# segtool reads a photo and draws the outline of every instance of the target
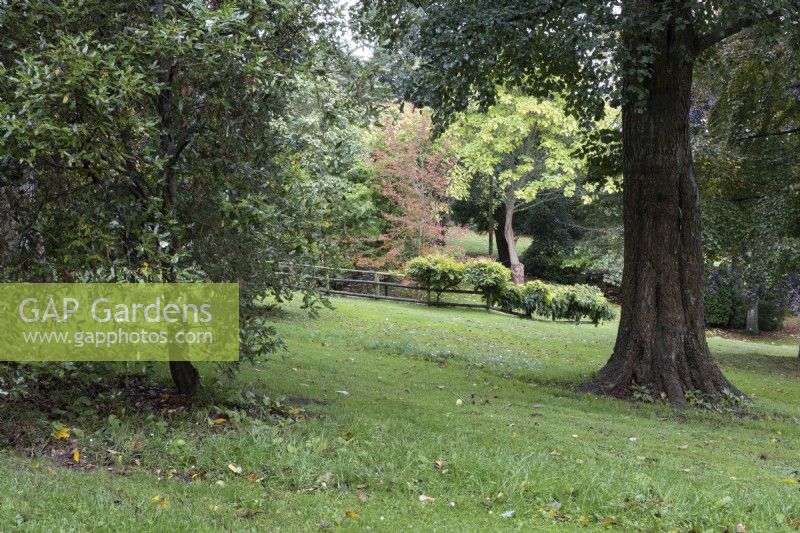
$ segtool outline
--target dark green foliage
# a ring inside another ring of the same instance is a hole
[[[508,285],[511,278],[510,270],[498,262],[488,259],[477,259],[465,263],[465,270],[464,281],[475,290],[481,292],[485,301],[489,303],[496,301],[500,296],[503,291]]]
[[[14,1],[0,9],[0,118],[0,277],[3,281],[80,282],[240,281],[241,287],[242,357],[254,357],[274,347],[274,336],[255,300],[269,292],[280,298],[292,297],[292,288],[310,288],[308,275],[284,276],[277,262],[314,263],[334,260],[338,250],[333,237],[353,215],[337,216],[346,190],[332,175],[345,176],[359,158],[347,129],[349,105],[340,92],[347,86],[346,65],[352,65],[337,46],[329,18],[320,16],[330,5],[291,0],[277,4],[246,0],[241,2],[164,1],[152,2],[87,0],[83,2]],[[308,290],[304,300],[309,305],[317,298]]]
[[[705,314],[705,321],[708,326],[736,329],[741,329],[745,327],[749,299],[742,276],[728,265],[724,264],[711,268],[707,278],[704,296]],[[789,290],[785,283],[779,283],[769,289],[758,294],[758,305],[759,331],[774,331],[781,328],[784,318],[789,314],[788,296]]]
[[[747,308],[747,304],[741,290],[742,279],[728,267],[712,268],[707,280],[704,297],[705,311],[705,321],[708,326],[739,329],[744,327]]]

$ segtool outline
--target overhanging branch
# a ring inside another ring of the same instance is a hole
[[[698,36],[697,41],[697,52],[700,53],[721,41],[765,20],[777,18],[782,14],[778,9],[770,14],[762,12],[751,11],[718,30],[704,35]]]

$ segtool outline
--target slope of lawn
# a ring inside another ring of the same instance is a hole
[[[315,319],[293,305],[273,319],[287,349],[257,367],[246,367],[233,379],[211,366],[202,369],[209,386],[193,408],[144,382],[140,400],[120,398],[105,390],[86,398],[68,388],[51,391],[49,417],[33,406],[0,408],[1,430],[20,432],[19,444],[0,450],[0,530],[245,530],[313,531],[318,529],[479,531],[506,530],[734,531],[739,522],[750,531],[792,531],[800,526],[800,371],[796,346],[710,338],[712,350],[731,379],[758,402],[745,415],[691,408],[678,413],[663,405],[595,398],[572,391],[605,361],[613,345],[615,324],[594,326],[518,319],[482,311],[443,309],[393,303],[338,299]],[[59,441],[50,436],[59,423],[65,423],[70,435]]]
[[[465,255],[471,257],[480,257],[488,255],[488,235],[485,233],[480,233],[464,228],[457,227],[448,229],[447,240],[447,244],[453,247],[457,250],[462,250]],[[532,239],[527,236],[518,236],[517,241],[517,252],[521,256],[526,249],[530,246]],[[497,253],[495,246],[493,256],[496,257]]]

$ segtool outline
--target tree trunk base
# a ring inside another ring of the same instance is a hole
[[[517,285],[521,285],[525,283],[524,270],[524,265],[520,263],[511,264],[511,271],[513,283]]]
[[[697,395],[712,402],[733,397],[743,400],[750,400],[723,375],[705,347],[689,352],[667,354],[667,353],[643,355],[640,351],[635,358],[633,349],[616,352],[607,363],[591,381],[579,388],[580,392],[626,399],[632,398],[637,390],[645,392],[657,401],[665,401],[678,408],[686,407],[688,395]]]
[[[197,391],[200,385],[199,373],[191,362],[177,361],[173,361],[169,363],[171,375],[180,394],[187,396],[193,396]]]

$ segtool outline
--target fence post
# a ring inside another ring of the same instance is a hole
[[[380,296],[380,275],[378,272],[374,272],[373,279],[376,282],[374,290],[375,296]]]

